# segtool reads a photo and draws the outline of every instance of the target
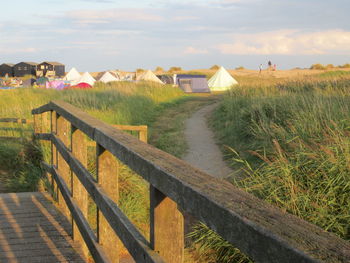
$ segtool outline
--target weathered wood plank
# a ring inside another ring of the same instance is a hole
[[[151,185],[150,190],[150,215],[151,219],[150,230],[150,241],[153,249],[162,256],[165,262],[170,263],[182,263],[184,260],[184,219],[182,213],[178,209],[176,203]]]
[[[11,123],[29,124],[32,124],[33,122],[33,120],[18,118],[0,118],[0,122]]]
[[[232,243],[258,262],[314,262],[318,260],[326,262],[345,262],[350,261],[350,247],[349,243],[315,226],[282,211],[235,187],[229,183],[212,177],[182,161],[153,147],[140,142],[135,138],[123,133],[104,123],[93,118],[70,104],[58,101],[54,101],[37,111],[54,110],[66,118],[77,127],[127,165],[146,179],[151,184],[176,202],[182,210],[191,214],[214,230],[225,239]]]
[[[86,135],[79,130],[72,126],[71,142],[71,146],[72,154],[79,160],[81,164],[87,167],[87,150]],[[83,215],[87,220],[88,217],[88,208],[89,204],[88,199],[88,194],[84,187],[73,172],[72,185],[72,190],[73,198],[77,204],[81,211]],[[84,243],[84,240],[80,232],[78,227],[74,221],[73,226],[73,239],[81,243],[83,248],[83,253],[87,259],[89,255],[89,251],[87,247]]]
[[[0,221],[0,262],[24,262],[28,263],[33,262],[84,262],[82,257],[78,253],[80,247],[78,243],[74,243],[64,227],[68,222],[63,216],[52,204],[52,200],[47,194],[41,193],[21,193],[17,194],[0,194],[0,210],[2,214]],[[12,208],[21,208],[26,211],[32,211],[32,213],[27,213],[27,217],[22,213],[16,214],[22,210],[17,209],[13,210]]]
[[[119,199],[118,178],[118,163],[114,156],[103,148],[97,145],[96,155],[96,161],[97,177],[98,183],[109,197],[117,204]],[[103,247],[112,263],[119,263],[119,240],[103,214],[99,210],[98,221],[98,241]]]
[[[66,147],[69,147],[70,143],[70,132],[71,134],[70,128],[70,124],[63,116],[57,115],[56,124],[56,130],[58,138],[63,142]],[[69,165],[65,162],[64,158],[59,154],[57,154],[57,168],[63,179],[68,186],[70,191],[72,189],[71,184],[71,173]],[[58,191],[58,203],[61,208],[63,212],[69,220],[70,222],[72,218],[69,210],[60,191]]]

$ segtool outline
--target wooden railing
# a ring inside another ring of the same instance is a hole
[[[71,105],[60,101],[53,101],[31,112],[35,115],[49,112],[51,116],[51,133],[40,133],[36,126],[36,134],[39,139],[48,140],[52,142],[52,164],[43,163],[43,167],[51,175],[59,190],[58,202],[64,212],[73,218],[73,238],[84,241],[95,262],[118,262],[118,238],[122,242],[134,259],[138,262],[183,262],[184,237],[182,212],[187,212],[204,223],[257,262],[350,262],[350,243],[311,224],[278,209],[235,187],[228,182],[213,177],[172,156],[112,127],[92,117]],[[145,238],[122,212],[118,205],[118,174],[116,170],[118,163],[116,158],[128,166],[150,183],[150,242]],[[87,145],[85,135],[96,142],[96,150],[97,182],[86,168]],[[95,201],[99,211],[97,234],[93,232],[87,221],[87,204],[88,194]]]
[[[14,124],[14,125],[18,127],[0,127],[0,139],[17,139],[23,137],[20,135],[22,135],[26,132],[32,132],[32,130],[30,129],[24,129],[23,125],[32,125],[33,123],[33,121],[28,119],[18,118],[0,118],[0,123]],[[14,136],[11,134],[10,136],[9,134],[12,130],[12,133],[18,133],[19,136]],[[3,135],[6,134],[6,136]]]

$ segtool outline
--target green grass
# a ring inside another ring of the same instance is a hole
[[[59,99],[70,103],[97,118],[111,124],[144,125],[151,125],[162,112],[170,105],[187,96],[181,90],[177,88],[149,83],[117,83],[107,84],[98,83],[94,89],[88,90],[65,90],[61,91],[41,89],[25,88],[8,91],[0,91],[0,117],[15,117],[32,119],[31,110],[53,100]],[[48,162],[50,158],[50,151],[48,146],[43,144],[39,145],[31,141],[32,127],[24,125],[0,123],[0,136],[20,137],[16,140],[0,140],[0,181],[6,185],[1,191],[11,192],[32,191],[38,190],[41,173],[39,162],[43,157]],[[119,178],[120,190],[120,207],[139,228],[145,235],[148,231],[149,217],[148,183],[123,165],[119,167],[121,171]],[[88,169],[94,175],[96,174],[95,159],[95,147],[89,147],[89,162]],[[96,229],[96,208],[91,199],[89,220],[92,228]]]
[[[350,83],[348,79],[339,78],[335,80],[305,80],[262,87],[258,86],[240,86],[228,93],[220,106],[213,115],[211,122],[219,140],[226,146],[226,151],[233,166],[244,179],[231,178],[232,183],[256,196],[322,228],[333,233],[346,240],[350,239],[350,131],[350,98],[349,93]],[[192,234],[199,246],[206,251],[210,250],[215,252],[214,262],[232,262],[230,258],[237,256],[243,262],[249,261],[232,246],[227,249],[227,242],[204,226],[199,226]]]

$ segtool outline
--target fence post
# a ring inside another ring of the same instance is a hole
[[[147,130],[147,126],[144,126],[144,128],[142,127],[139,132],[139,140],[144,142],[147,143],[148,137]]]
[[[87,148],[86,137],[84,133],[72,125],[71,128],[72,133],[71,136],[71,148],[73,156],[85,167],[87,167]],[[72,193],[73,197],[80,209],[85,218],[88,219],[88,194],[86,190],[77,177],[73,172],[72,174]],[[83,239],[75,222],[73,222],[73,239],[80,242],[82,245],[83,252],[85,257],[88,258],[89,254],[89,250],[85,244]]]
[[[57,123],[56,121],[57,136],[68,148],[69,146],[70,130],[70,126],[68,121],[58,114],[56,112]],[[61,176],[71,191],[71,173],[69,165],[67,164],[61,155],[57,151],[57,167],[59,175]],[[59,205],[62,209],[63,213],[66,215],[67,219],[71,222],[71,218],[70,212],[68,208],[60,191],[58,191],[58,201]]]
[[[50,111],[51,116],[50,125],[50,131],[52,135],[56,135],[57,133],[57,119],[56,112],[54,111]],[[54,144],[51,141],[51,165],[53,165],[56,169],[57,167],[57,150]],[[55,181],[52,176],[51,183],[51,184],[53,192],[53,198],[56,200],[58,200],[58,192],[57,185]]]
[[[182,263],[184,259],[184,221],[182,213],[178,209],[176,203],[157,189],[150,185],[150,200],[151,204],[150,209],[150,240],[152,248],[161,255],[165,262],[170,263]]]
[[[109,197],[116,203],[118,203],[119,196],[118,181],[118,162],[112,154],[97,143],[96,149],[97,159],[96,158],[97,179],[99,184]],[[119,239],[101,212],[99,210],[98,217],[98,238],[100,245],[102,245],[107,253],[108,256],[112,263],[119,263]]]

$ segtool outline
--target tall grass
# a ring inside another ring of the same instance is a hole
[[[68,102],[101,120],[111,124],[146,125],[150,125],[168,104],[174,103],[186,96],[180,89],[151,83],[126,83],[115,82],[110,84],[97,83],[94,89],[86,90],[65,90],[61,91],[41,89],[24,88],[7,91],[0,91],[0,117],[14,117],[31,119],[31,110],[52,100],[58,99]],[[22,191],[36,191],[41,174],[39,162],[42,157],[48,160],[50,155],[49,148],[41,144],[42,147],[31,141],[30,126],[0,124],[1,127],[7,126],[5,130],[0,130],[0,136],[10,136],[22,134],[22,140],[9,142],[0,140],[0,170],[6,170],[7,177],[5,181],[7,191],[17,192]],[[129,218],[142,230],[146,234],[149,222],[149,209],[148,184],[142,179],[125,166],[121,165],[119,178],[120,194],[120,207]],[[96,171],[94,149],[89,149],[89,162],[88,169],[94,175]],[[89,219],[92,227],[96,229],[96,207],[91,203]],[[15,135],[13,129],[19,130]],[[30,129],[27,133],[21,131]],[[25,142],[25,146],[20,142]]]
[[[236,177],[230,178],[233,184],[303,219],[313,223],[328,231],[332,232],[346,240],[350,239],[350,116],[350,81],[346,79],[324,80],[299,81],[263,87],[241,86],[229,92],[220,106],[216,111],[211,121],[220,141],[227,146],[227,153],[241,178]],[[243,255],[239,254],[233,246],[227,247],[227,243],[213,232],[204,226],[198,226],[192,234],[199,246],[216,251],[215,262],[232,262],[231,257],[236,256],[243,262],[250,261]],[[224,252],[219,248],[220,244],[226,248]],[[203,239],[204,234],[207,238]]]

